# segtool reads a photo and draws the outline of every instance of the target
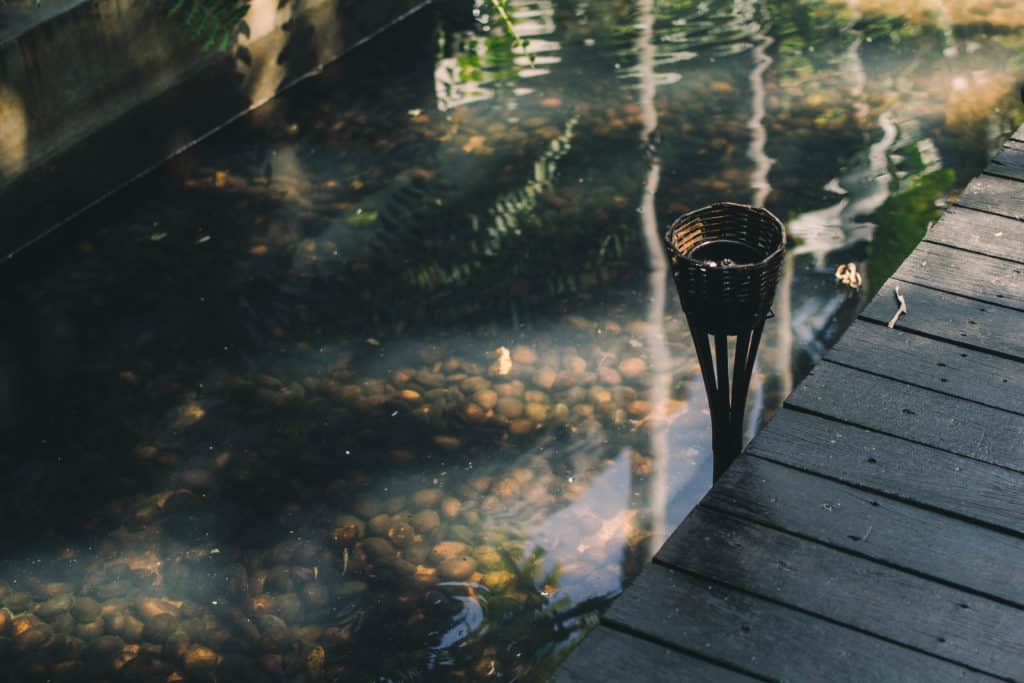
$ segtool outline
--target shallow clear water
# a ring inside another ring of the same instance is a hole
[[[0,343],[0,544],[0,680],[542,680],[710,486],[710,430],[703,385],[662,252],[660,232],[679,213],[720,199],[765,204],[787,222],[792,243],[750,391],[748,433],[757,430],[920,237],[943,205],[980,169],[1020,119],[1012,88],[1024,71],[1024,12],[1012,2],[512,1],[531,58],[510,47],[482,5],[427,12],[215,136],[4,267],[3,306],[9,325]],[[835,285],[834,270],[855,261],[866,282],[860,293]]]

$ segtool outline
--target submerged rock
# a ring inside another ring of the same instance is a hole
[[[449,580],[462,581],[470,578],[476,570],[476,562],[473,558],[463,555],[464,556],[454,557],[446,560],[441,563],[438,569],[438,573],[442,579]]]

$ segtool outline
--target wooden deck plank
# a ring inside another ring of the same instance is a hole
[[[972,253],[942,245],[922,242],[897,270],[893,277],[904,282],[911,282],[1024,312],[1024,265]]]
[[[1020,538],[988,529],[785,467],[756,457],[740,457],[704,499],[704,505],[851,552],[909,571],[1019,606],[1024,605],[1024,547]]]
[[[984,352],[999,354],[1024,361],[1024,316],[1011,311],[911,283],[901,283],[890,280],[881,289],[876,297],[861,314],[863,318],[884,324],[890,320],[897,308],[893,287],[898,285],[907,302],[909,312],[900,318],[895,328],[915,332],[951,342]]]
[[[820,417],[784,409],[754,438],[747,450],[754,455],[917,505],[939,510],[1024,536],[1024,474]]]
[[[657,561],[811,613],[996,676],[1018,679],[1024,678],[1024,623],[1019,609],[971,594],[828,547],[711,509],[697,507],[657,554]]]
[[[1013,133],[1011,135],[1011,139],[1024,142],[1024,124]]]
[[[1024,222],[976,210],[952,206],[943,215],[929,230],[925,238],[926,242],[937,243],[996,257],[1024,263]]]
[[[825,355],[826,360],[963,398],[979,403],[1024,414],[1024,364],[997,356],[970,352],[964,356],[961,348],[948,343],[858,320],[851,325],[831,350]]]
[[[786,400],[786,405],[979,460],[1024,473],[1024,416],[961,400],[939,393],[831,363],[820,363]]]
[[[974,179],[967,187],[957,201],[958,205],[985,211],[1019,220],[1024,220],[1024,188],[1019,181],[997,176],[984,174]]]
[[[579,683],[585,681],[629,681],[685,683],[748,683],[759,680],[660,645],[603,626],[599,626],[590,632],[553,679],[554,683]]]
[[[691,651],[698,651],[704,656],[774,680],[865,683],[887,681],[937,681],[999,680],[930,656],[704,579],[658,565],[651,565],[643,572],[630,589],[614,602],[605,617],[607,621],[627,630]]]
[[[1006,142],[990,163],[984,172],[1024,182],[1024,142],[1019,142],[1011,139]]]

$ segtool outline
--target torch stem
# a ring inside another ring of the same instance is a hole
[[[708,399],[712,425],[713,477],[716,481],[739,455],[742,449],[745,406],[754,365],[763,330],[764,320],[757,321],[753,328],[740,332],[735,339],[735,355],[733,361],[732,382],[730,382],[728,343],[728,334],[709,335],[707,331],[697,328],[688,320]],[[714,354],[709,339],[714,336]]]

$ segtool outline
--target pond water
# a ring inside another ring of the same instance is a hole
[[[791,242],[749,396],[748,437],[764,422],[1021,118],[1013,84],[1024,72],[1024,11],[1016,2],[940,0],[789,1],[511,0],[527,55],[508,43],[487,5],[457,4],[426,11],[213,137],[3,266],[6,331],[0,342],[0,681],[269,681],[544,680],[711,485],[710,430],[704,388],[662,251],[660,233],[677,214],[720,199],[767,205],[787,223]],[[860,292],[835,284],[834,271],[852,261],[865,278]]]

